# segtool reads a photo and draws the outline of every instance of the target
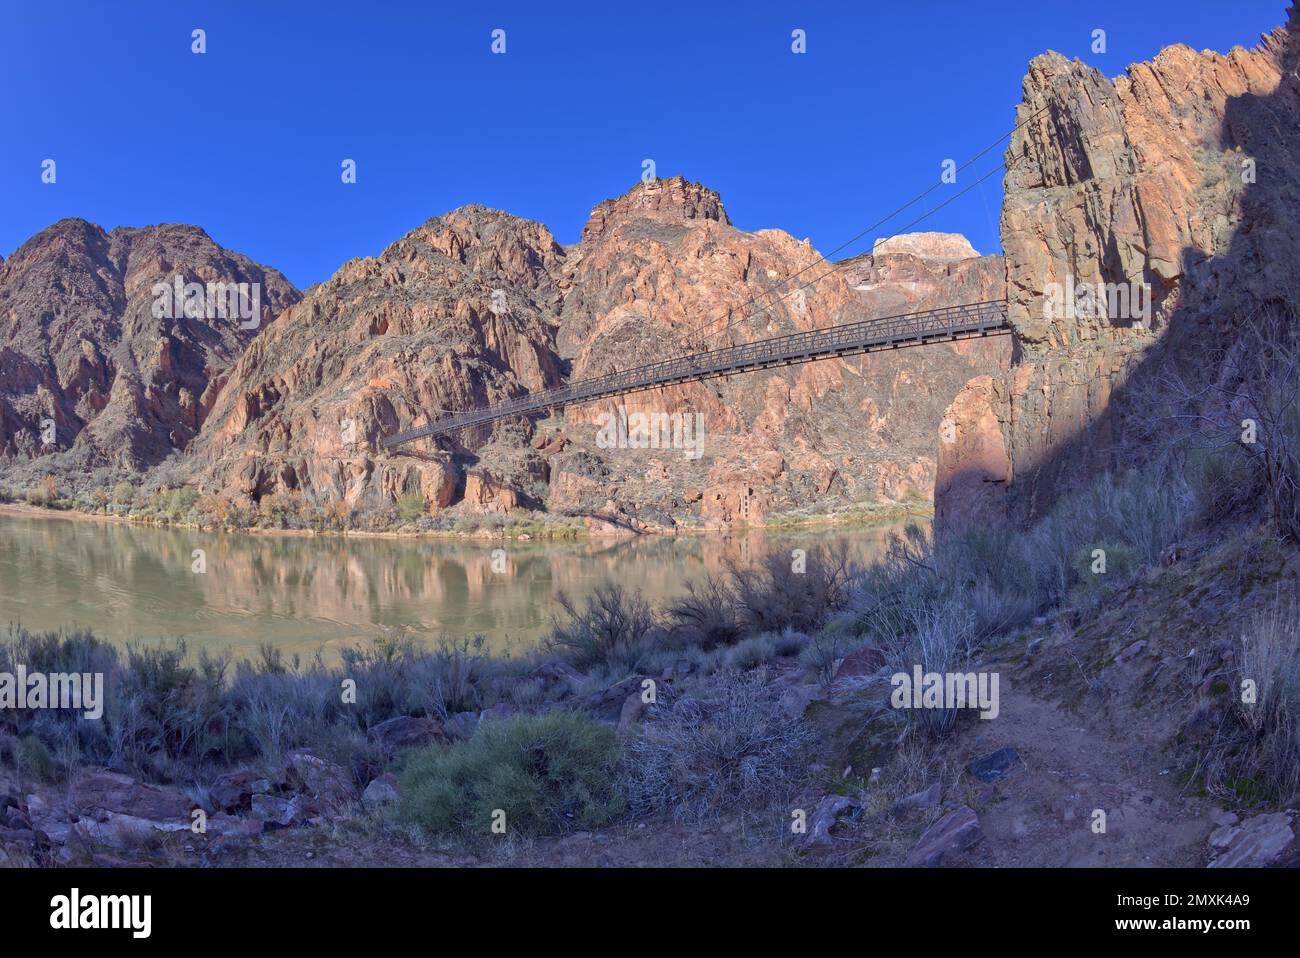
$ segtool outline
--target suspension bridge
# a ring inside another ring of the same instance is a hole
[[[785,366],[831,357],[866,353],[1008,333],[1007,304],[1002,300],[939,308],[822,328],[689,354],[517,396],[503,402],[451,413],[430,423],[383,438],[382,445],[390,450],[418,439],[437,436],[507,418],[539,415],[568,406],[660,387]]]

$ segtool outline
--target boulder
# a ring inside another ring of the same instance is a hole
[[[386,773],[371,781],[362,793],[362,802],[368,807],[374,808],[397,802],[400,796],[396,777],[390,773]]]
[[[215,809],[219,811],[228,811],[245,810],[249,807],[252,796],[258,789],[259,782],[263,781],[256,772],[246,769],[241,769],[218,776],[209,788],[208,792]]]
[[[644,676],[631,676],[610,687],[587,697],[582,703],[582,709],[597,719],[612,724],[617,724],[622,717],[625,704],[633,694],[640,695]]]
[[[137,782],[128,776],[104,771],[86,776],[78,780],[72,788],[72,803],[82,813],[104,811],[136,818],[162,822],[167,821],[182,821],[188,828],[191,812],[197,804],[177,789],[152,786]]]
[[[1282,854],[1295,840],[1291,814],[1286,811],[1256,816],[1236,824],[1229,822],[1212,833],[1209,840],[1211,846],[1220,850],[1208,866],[1215,868],[1265,867],[1276,862]]]
[[[320,801],[337,802],[350,800],[355,797],[355,787],[350,776],[341,766],[324,760],[308,752],[299,750],[291,753],[288,758],[291,785]]]
[[[834,675],[835,680],[850,677],[866,677],[875,675],[878,671],[886,665],[884,653],[879,649],[869,646],[864,646],[849,653],[841,662]]]
[[[447,737],[441,725],[433,719],[421,717],[400,716],[378,723],[369,730],[370,735],[378,742],[385,753],[391,756],[402,749],[422,746],[438,742],[447,742]]]

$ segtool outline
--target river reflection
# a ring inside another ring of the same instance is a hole
[[[153,528],[61,518],[0,515],[0,621],[39,630],[82,625],[117,643],[183,635],[192,648],[230,649],[237,656],[250,656],[264,641],[303,654],[373,638],[386,630],[404,629],[419,637],[485,634],[489,651],[523,652],[545,633],[557,608],[555,595],[560,589],[579,599],[609,580],[640,591],[657,607],[683,592],[686,582],[723,568],[728,558],[745,563],[772,549],[791,550],[844,541],[853,556],[864,561],[880,554],[892,527],[696,537],[569,541],[427,540],[243,535]],[[206,573],[192,572],[196,548],[205,552]],[[493,551],[505,549],[504,571],[494,571]]]

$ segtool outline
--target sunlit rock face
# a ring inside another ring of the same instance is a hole
[[[571,409],[562,421],[542,425],[567,440],[551,461],[553,509],[598,512],[608,504],[651,521],[721,525],[762,522],[775,513],[834,510],[851,503],[930,498],[936,473],[932,434],[945,406],[972,373],[1006,368],[1010,345],[991,340],[840,359],[656,390]],[[809,244],[778,230],[743,231],[733,227],[715,192],[677,179],[638,186],[625,196],[599,204],[568,264],[571,272],[556,345],[577,379],[686,353],[935,306],[1000,298],[1004,291],[1000,257],[979,257],[964,238],[929,234],[910,245],[905,236],[873,254],[830,264]],[[602,422],[652,415],[700,417],[702,438],[698,448],[611,449],[600,442]]]
[[[442,410],[466,409],[561,383],[554,343],[564,252],[542,225],[473,205],[431,220],[398,240],[376,257],[349,261],[253,342],[236,363],[194,454],[198,481],[207,489],[240,500],[259,500],[267,494],[290,493],[321,503],[340,501],[356,506],[387,504],[402,495],[421,495],[428,510],[443,508],[465,497],[465,465],[430,441],[415,442],[401,457],[381,453],[378,439],[401,428],[423,424]],[[488,496],[478,478],[469,484],[474,503],[500,503],[504,495]]]
[[[540,422],[509,421],[384,453],[378,440],[442,410],[459,410],[683,353],[918,308],[1001,296],[1001,259],[978,256],[960,236],[886,249],[838,268],[788,233],[736,230],[715,191],[679,178],[642,184],[596,206],[577,246],[562,249],[541,225],[475,206],[430,221],[374,258],[349,262],[254,342],[234,368],[193,457],[204,488],[246,501],[281,492],[365,506],[419,493],[427,506],[493,514],[524,506],[623,522],[630,528],[761,523],[773,512],[930,497],[936,468],[931,436],[945,405],[972,373],[1006,367],[1007,343],[973,342],[813,364],[654,391],[568,409]],[[641,449],[636,424],[641,417],[668,425]]]

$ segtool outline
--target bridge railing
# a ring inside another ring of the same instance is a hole
[[[507,417],[654,387],[859,350],[967,334],[986,333],[1007,328],[1005,300],[940,308],[806,331],[746,344],[721,348],[638,366],[562,386],[528,393],[490,406],[454,413],[425,426],[401,432],[382,440],[386,449],[409,441]]]

